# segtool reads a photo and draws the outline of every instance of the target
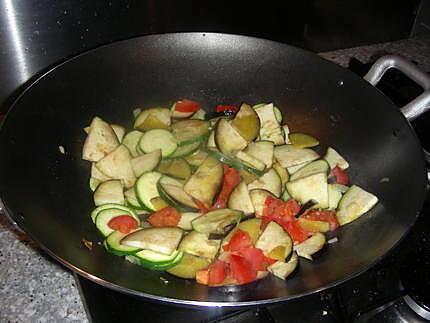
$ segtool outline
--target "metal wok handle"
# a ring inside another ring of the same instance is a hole
[[[430,110],[430,76],[418,69],[415,65],[400,57],[395,55],[388,55],[380,58],[376,61],[364,77],[364,79],[374,86],[380,81],[383,76],[389,69],[394,68],[400,71],[422,87],[425,91],[423,93],[400,109],[401,111],[409,121],[413,120],[427,111]]]

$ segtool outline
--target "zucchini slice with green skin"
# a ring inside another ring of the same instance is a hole
[[[310,200],[314,200],[318,202],[313,208],[327,208],[329,205],[328,194],[327,175],[324,173],[317,173],[309,176],[297,179],[297,180],[288,182],[286,185],[288,192],[291,196],[302,204],[306,203]]]
[[[326,240],[325,235],[321,233],[317,233],[312,236],[304,241],[298,244],[293,247],[294,251],[296,252],[298,256],[305,258],[312,261],[312,255],[314,254],[323,248],[325,244]]]
[[[344,225],[351,222],[355,220],[371,209],[378,202],[378,198],[373,194],[368,192],[356,185],[352,185],[349,189],[343,196],[339,203],[339,204],[336,216],[340,225]]]
[[[348,168],[349,167],[349,163],[334,149],[330,147],[328,147],[325,155],[324,158],[329,164],[331,169],[335,168],[337,166],[344,170]]]
[[[105,237],[115,231],[108,226],[109,221],[114,218],[118,216],[127,215],[132,217],[136,220],[139,225],[140,221],[138,217],[133,213],[128,212],[124,210],[116,208],[107,208],[109,209],[104,209],[99,212],[98,213],[95,219],[95,224],[100,233]]]
[[[129,214],[138,219],[138,218],[134,211],[128,207],[123,205],[115,204],[105,204],[95,208],[91,213],[91,218],[94,223],[95,223],[96,218],[99,213],[100,212],[106,209],[118,209],[124,212],[121,214]]]
[[[173,154],[176,149],[178,145],[176,140],[172,133],[164,129],[153,129],[144,133],[141,138],[139,142],[139,146],[141,150],[145,153],[149,153],[159,149],[161,149],[161,153],[162,157],[167,157]]]
[[[99,184],[93,195],[93,199],[96,206],[99,206],[105,204],[112,204],[110,203],[119,204],[124,204],[125,200],[123,190],[123,186],[120,180],[110,180]]]
[[[92,177],[90,177],[89,182],[89,186],[92,192],[93,190],[93,192],[97,189],[98,185],[102,182],[100,180]]]
[[[264,171],[266,167],[266,166],[263,162],[247,153],[243,151],[238,151],[235,157],[241,161],[241,162],[250,166],[251,167],[260,171]]]
[[[160,254],[160,253],[149,250],[142,250],[133,255],[127,257],[133,257],[137,260],[135,263],[147,269],[161,271],[166,270],[178,264],[181,260],[183,256],[183,252],[176,250],[169,255]]]
[[[170,184],[164,184],[159,181],[157,187],[160,197],[170,205],[175,208],[182,212],[197,210],[198,208],[191,196],[184,191],[182,187]]]
[[[249,184],[248,185],[248,190],[259,189],[263,189],[268,191],[272,193],[275,197],[280,197],[282,189],[282,185],[281,180],[277,172],[272,168],[270,170],[265,173],[265,174]]]
[[[297,172],[299,170],[304,167],[308,164],[312,162],[310,161],[308,162],[307,162],[293,166],[289,167],[286,168],[288,173],[289,173],[290,176]]]
[[[260,129],[260,120],[257,114],[253,108],[247,104],[243,103],[231,123],[231,126],[234,127],[241,137],[245,139],[246,141],[251,142],[259,135]]]
[[[328,174],[328,173],[330,169],[329,164],[324,160],[317,160],[307,164],[298,170],[293,174],[291,175],[290,180],[292,181],[308,176],[313,175],[317,173],[323,173]]]
[[[136,178],[131,165],[131,156],[129,150],[123,145],[119,145],[116,149],[107,155],[96,163],[96,167],[104,174],[113,179],[118,179],[123,181],[126,188],[129,188],[133,186],[136,180]]]
[[[153,108],[147,109],[142,111],[136,118],[134,124],[134,129],[144,130],[148,130],[158,128],[164,129],[169,127],[171,123],[171,110],[164,108]],[[153,120],[159,120],[156,122],[149,122],[146,120],[149,116]]]
[[[188,279],[195,279],[196,273],[199,270],[204,269],[208,267],[210,263],[210,259],[200,257],[193,255],[184,252],[181,261],[173,267],[166,270],[168,273],[181,278]]]
[[[210,156],[208,156],[205,161],[201,164],[194,174],[188,179],[184,186],[184,191],[189,194],[192,198],[196,199],[201,202],[207,207],[211,207],[212,202],[222,183],[223,179],[223,167],[221,163],[216,159]]]
[[[317,139],[310,135],[302,133],[290,133],[289,135],[289,139],[292,145],[298,148],[307,148],[314,147],[319,145],[319,141]]]
[[[273,169],[276,171],[279,176],[281,181],[282,191],[283,193],[285,190],[285,184],[289,181],[290,177],[288,171],[284,168],[278,163],[274,163],[273,165]]]
[[[132,168],[136,177],[140,177],[142,174],[147,172],[152,171],[158,166],[160,162],[162,157],[161,153],[161,149],[158,149],[146,154],[131,159],[131,162]]]
[[[260,107],[255,110],[257,113],[260,120],[260,131],[259,135],[261,140],[267,140],[272,141],[276,145],[281,145],[285,143],[285,141],[283,133],[274,111],[274,107],[272,103]]]
[[[180,250],[192,255],[201,257],[213,260],[217,254],[220,247],[221,240],[211,240],[208,238],[208,234],[202,233],[196,231],[192,231],[186,235],[182,240],[178,248]]]
[[[217,122],[214,133],[214,138],[217,148],[223,153],[227,155],[235,155],[239,151],[243,150],[247,146],[247,142],[231,124],[230,124],[226,118],[222,118]]]
[[[220,151],[211,149],[207,151],[209,155],[215,158],[221,162],[226,164],[236,169],[241,170],[248,172],[257,176],[261,176],[265,173],[263,172],[251,167],[246,165],[238,160],[236,158],[227,156],[223,154]]]
[[[270,192],[266,190],[262,189],[254,189],[249,191],[250,197],[254,207],[256,217],[262,217],[266,199],[269,196],[274,197],[274,195]]]
[[[158,180],[161,178],[162,174],[158,172],[152,171],[154,172],[149,172],[142,175],[137,181],[135,187],[135,192],[138,200],[141,206],[151,211],[155,211],[156,210],[155,206],[151,203],[151,199],[159,196],[157,185]]]
[[[306,231],[311,232],[328,232],[330,229],[330,225],[329,223],[325,221],[311,220],[300,217],[298,220],[299,225]]]
[[[133,254],[141,250],[140,248],[125,246],[120,243],[120,241],[127,235],[119,231],[113,231],[112,233],[108,235],[105,241],[105,246],[107,251],[118,256],[122,256],[126,255]]]
[[[181,158],[178,158],[174,159],[162,160],[159,164],[157,168],[157,171],[163,174],[171,176],[175,178],[186,180],[187,179],[191,176],[192,171],[190,166],[185,159]]]
[[[242,180],[235,188],[230,195],[228,202],[228,207],[231,209],[242,211],[245,215],[253,214],[254,212],[254,207],[252,203],[246,183]]]
[[[288,257],[291,253],[293,244],[292,240],[287,232],[280,225],[271,220],[259,237],[254,247],[261,249],[267,257],[275,248],[283,248],[281,258],[284,259]]]
[[[274,152],[274,156],[278,162],[282,167],[287,168],[309,162],[319,159],[319,155],[314,150],[307,148],[298,148],[292,145],[283,145],[275,147]]]
[[[268,267],[267,270],[277,277],[284,280],[296,269],[298,265],[299,259],[296,252],[293,252],[290,258],[287,262],[279,261],[276,262]]]
[[[196,141],[202,141],[206,140],[206,139],[209,134],[209,121],[190,119],[188,120],[183,120],[173,123],[171,127],[173,134],[177,141],[179,146],[187,145]]]
[[[198,151],[202,143],[200,141],[196,141],[196,142],[186,145],[179,147],[174,151],[172,155],[168,156],[168,158],[176,158],[188,156]]]
[[[328,194],[329,204],[328,209],[331,210],[336,210],[342,197],[342,193],[340,189],[334,184],[328,184]]]
[[[231,224],[238,223],[243,214],[241,211],[229,209],[216,209],[218,210],[211,211],[193,220],[191,224],[194,230],[198,232],[205,233],[223,233],[225,228]]]
[[[129,205],[134,208],[139,209],[141,208],[141,206],[139,202],[135,193],[135,189],[134,188],[130,188],[124,192],[124,196],[127,203]]]
[[[209,137],[208,136],[207,146],[208,148],[212,148],[216,149],[217,147],[215,141],[215,131],[211,131]]]
[[[204,161],[207,157],[208,156],[207,152],[200,150],[188,156],[184,157],[184,158],[188,163],[190,165],[195,167],[199,167]]]
[[[289,138],[290,131],[288,125],[286,124],[282,126],[282,129],[284,134],[285,140],[285,144],[291,144],[291,142]]]
[[[244,151],[245,152],[261,161],[265,164],[267,169],[272,167],[273,163],[274,150],[274,146],[273,142],[269,141],[255,141],[257,142],[252,142],[248,144],[248,145]]]
[[[192,226],[191,222],[202,215],[202,213],[196,212],[183,212],[182,211],[180,220],[177,226],[182,229],[185,230],[190,231],[192,230]]]
[[[121,143],[126,132],[126,130],[123,126],[116,124],[110,124],[119,142]]]
[[[142,249],[149,250],[166,255],[171,255],[177,248],[181,239],[183,234],[183,230],[179,228],[175,227],[156,227],[152,228],[147,228],[138,230],[130,233],[121,240],[121,244],[128,246],[141,248]]]

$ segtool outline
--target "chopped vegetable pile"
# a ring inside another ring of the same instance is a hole
[[[326,245],[326,233],[357,219],[372,208],[378,201],[376,196],[355,185],[351,185],[347,170],[349,164],[334,148],[328,147],[324,156],[320,156],[313,148],[319,145],[319,141],[311,135],[297,132],[290,133],[288,126],[282,123],[283,117],[280,110],[272,104],[242,105],[238,107],[230,105],[218,105],[208,115],[197,102],[185,99],[175,102],[171,108],[136,109],[133,129],[128,131],[122,126],[110,124],[98,117],[94,117],[90,126],[85,128],[87,135],[81,157],[91,163],[91,176],[89,181],[96,207],[90,216],[103,237],[106,250],[145,268],[153,270],[164,270],[175,276],[196,281],[209,286],[244,284],[263,278],[270,273],[281,279],[286,279],[296,268],[301,257],[312,261],[312,256]]]

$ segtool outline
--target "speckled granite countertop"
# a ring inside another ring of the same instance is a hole
[[[0,214],[0,322],[88,322],[86,314],[73,274],[67,269],[50,258],[44,253],[26,236],[13,229],[4,216]],[[430,36],[393,42],[320,53],[321,56],[342,66],[347,67],[350,58],[354,57],[363,62],[371,61],[385,54],[399,54],[416,63],[425,71],[430,71]]]

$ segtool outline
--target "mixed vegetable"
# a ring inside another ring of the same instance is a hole
[[[355,185],[351,185],[346,170],[350,165],[334,148],[328,147],[324,156],[320,156],[313,148],[319,145],[318,140],[308,134],[290,132],[279,109],[271,103],[252,106],[243,103],[240,107],[225,105],[217,106],[212,113],[206,114],[199,103],[186,99],[175,102],[171,108],[154,108],[134,111],[135,118],[132,130],[127,132],[125,128],[95,117],[86,129],[87,135],[82,154],[83,159],[91,162],[91,176],[89,181],[96,207],[90,216],[103,237],[106,250],[148,269],[165,270],[173,275],[211,286],[249,283],[270,274],[285,280],[297,267],[300,257],[309,259],[327,243],[325,233],[353,221],[371,209],[378,201],[376,196]]]

